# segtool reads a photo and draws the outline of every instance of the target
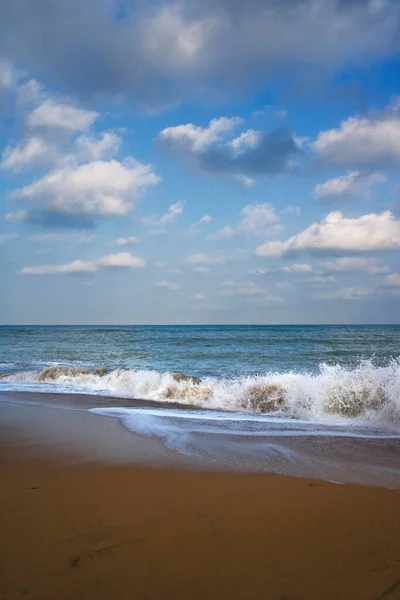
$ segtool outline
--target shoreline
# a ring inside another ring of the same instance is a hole
[[[0,391],[0,434],[3,439],[3,454],[5,454],[10,430],[20,440],[19,445],[10,441],[8,455],[11,460],[19,460],[22,448],[29,448],[30,456],[48,458],[49,449],[54,449],[66,464],[112,464],[184,468],[188,470],[249,473],[276,473],[346,484],[351,483],[400,490],[400,439],[363,439],[359,438],[299,435],[289,433],[284,435],[264,433],[260,438],[253,434],[241,436],[230,434],[225,430],[212,430],[212,434],[196,433],[198,425],[204,422],[204,411],[188,406],[144,400],[134,400],[71,393],[63,394]],[[130,415],[126,423],[118,410],[114,413],[102,412],[105,407],[114,408],[126,407]],[[157,417],[165,409],[178,409],[178,418],[174,417],[174,410]],[[186,411],[192,411],[187,418],[182,418]],[[91,412],[95,407],[100,408],[98,412]],[[195,416],[199,410],[200,422]],[[141,425],[144,417],[145,429]]]

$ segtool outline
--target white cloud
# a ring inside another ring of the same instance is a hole
[[[167,212],[162,216],[160,220],[160,224],[164,224],[173,222],[176,218],[179,215],[183,213],[183,202],[180,201],[176,203],[169,206]]]
[[[232,138],[232,129],[243,121],[237,117],[231,118],[222,117],[211,121],[208,127],[200,127],[190,123],[164,129],[157,137],[157,143],[166,153],[179,160],[192,165],[198,170],[213,175],[219,175],[232,177],[245,185],[251,185],[255,182],[251,176],[256,175],[272,175],[284,171],[289,165],[289,158],[301,151],[289,129],[283,128],[270,132],[263,132],[250,129],[243,132],[238,136]]]
[[[213,221],[213,218],[209,215],[205,215],[196,222],[200,225],[207,224]]]
[[[385,279],[385,281],[386,285],[395,287],[400,286],[400,273],[399,273],[395,272],[397,273],[392,273],[388,275]]]
[[[117,153],[120,147],[122,140],[116,133],[111,131],[107,132],[103,132],[98,136],[83,134],[76,139],[75,144],[78,155],[82,160],[87,161],[98,160],[104,157],[112,157]]]
[[[265,235],[270,229],[272,224],[275,224],[280,220],[273,206],[268,203],[262,203],[258,204],[245,205],[241,212],[242,218],[238,225],[239,230],[251,235]]]
[[[137,245],[139,242],[138,238],[134,236],[124,238],[124,237],[117,238],[115,241],[111,241],[106,244],[108,245],[121,247],[129,245]]]
[[[237,137],[230,141],[229,144],[234,150],[236,153],[245,152],[249,148],[253,148],[257,146],[260,142],[261,132],[257,131],[253,129],[250,129],[244,132],[243,132]]]
[[[194,153],[199,152],[204,150],[214,143],[222,141],[226,135],[230,133],[236,126],[242,122],[241,118],[236,117],[230,118],[222,117],[220,118],[211,120],[208,127],[203,128],[190,123],[164,129],[159,135],[159,140],[178,151],[183,153],[188,151]]]
[[[58,103],[55,99],[48,98],[32,111],[28,118],[28,125],[32,128],[51,128],[63,130],[70,133],[82,130],[86,130],[92,125],[99,115],[97,112],[91,111],[65,104]]]
[[[112,254],[93,261],[87,261],[77,260],[69,263],[57,265],[43,265],[35,267],[25,267],[21,269],[20,273],[24,275],[36,275],[67,274],[92,273],[101,269],[116,268],[141,268],[145,266],[145,261],[126,252],[116,254]]]
[[[195,267],[203,266],[201,267],[207,266],[211,266],[224,263],[225,259],[221,257],[212,256],[202,253],[198,253],[186,257],[184,262],[187,264],[197,266]]]
[[[141,268],[145,266],[145,261],[141,258],[134,256],[127,252],[123,252],[115,254],[111,254],[102,258],[97,261],[98,266],[103,267],[110,267],[115,268],[124,267],[137,268]]]
[[[194,234],[198,233],[202,230],[203,226],[208,224],[212,222],[213,218],[209,215],[205,215],[199,219],[191,224],[186,231],[182,232],[184,234]]]
[[[54,149],[42,139],[38,137],[29,137],[24,143],[13,147],[8,145],[5,149],[2,156],[2,161],[0,164],[1,169],[9,169],[17,171],[50,155],[51,152],[54,152]]]
[[[319,300],[335,300],[356,301],[369,300],[373,298],[376,294],[376,290],[372,288],[362,287],[343,287],[343,288],[330,292],[321,292],[314,295],[314,299]]]
[[[400,165],[400,111],[395,100],[381,114],[375,114],[365,117],[352,117],[342,122],[339,128],[321,132],[312,146],[323,161],[337,167],[360,169],[373,169],[397,167]]]
[[[260,256],[283,256],[295,254],[302,251],[308,251],[314,253],[374,252],[400,250],[400,223],[389,210],[378,214],[372,213],[356,218],[345,218],[341,212],[330,212],[323,221],[314,223],[301,232],[284,241],[274,241],[258,246],[256,253]]]
[[[203,294],[198,293],[190,296],[188,296],[188,299],[196,301],[202,301],[206,299],[206,295],[205,297]]]
[[[18,236],[19,235],[15,233],[12,233],[8,234],[0,234],[0,245],[4,244],[17,238]]]
[[[227,239],[238,234],[244,234],[253,236],[258,235],[266,235],[274,233],[281,230],[282,226],[278,224],[279,218],[273,206],[268,203],[261,203],[257,204],[252,204],[244,206],[240,213],[242,217],[239,221],[236,226],[227,225],[208,236],[210,239],[219,240]]]
[[[345,175],[329,180],[322,184],[318,184],[314,190],[314,196],[322,200],[332,201],[347,198],[369,197],[371,188],[374,184],[386,182],[386,177],[379,173],[366,174],[359,171],[351,171]]]
[[[228,239],[236,235],[237,231],[237,230],[229,225],[227,225],[210,234],[209,233],[208,238],[214,240],[221,240]]]
[[[156,281],[154,285],[157,287],[166,289],[170,291],[177,291],[175,290],[179,289],[179,285],[176,283],[164,280],[160,281]]]
[[[296,71],[302,84],[305,76],[308,90],[313,81],[320,82],[327,73],[340,72],[342,67],[373,64],[397,54],[399,47],[399,9],[397,0],[293,0],[286,2],[279,0],[251,0],[245,4],[237,1],[217,0],[206,2],[195,0],[148,3],[123,3],[123,17],[118,19],[109,2],[85,3],[53,2],[50,10],[44,6],[30,11],[32,0],[19,0],[18,7],[10,9],[7,2],[0,3],[0,37],[4,54],[24,64],[32,64],[43,71],[48,78],[55,77],[62,88],[74,87],[75,93],[91,97],[107,92],[112,95],[128,98],[133,105],[149,108],[174,105],[182,101],[211,101],[270,87],[279,72],[283,82]]]
[[[180,201],[169,206],[167,211],[161,217],[149,216],[143,218],[142,221],[145,225],[153,228],[149,233],[156,234],[160,234],[165,232],[165,226],[175,221],[177,216],[183,213],[184,207],[184,203]]]
[[[312,267],[307,264],[303,264],[299,263],[301,264],[294,264],[290,266],[285,266],[281,268],[281,271],[287,273],[291,274],[294,273],[308,273],[312,272]]]
[[[326,272],[365,272],[369,274],[380,274],[388,272],[388,267],[382,266],[375,258],[349,257],[342,257],[332,262],[326,262],[321,264],[321,268]]]
[[[15,198],[23,200],[29,203],[29,216],[34,219],[46,221],[56,217],[77,217],[82,216],[91,219],[96,217],[119,216],[127,214],[132,207],[134,199],[138,197],[147,187],[158,183],[159,177],[155,174],[151,165],[144,165],[130,158],[121,163],[115,160],[107,161],[95,161],[81,165],[68,164],[55,169],[42,178],[18,190],[14,194]]]

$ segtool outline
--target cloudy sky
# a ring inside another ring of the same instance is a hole
[[[0,322],[16,324],[227,323],[379,323],[400,322],[400,3],[396,0],[138,0],[15,0],[0,3],[0,275],[1,279]]]

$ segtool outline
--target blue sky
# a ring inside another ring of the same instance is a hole
[[[138,0],[81,0],[34,3],[20,0],[0,7],[0,186],[1,322],[13,324],[228,323],[399,323],[400,275],[400,5],[396,0],[251,0],[245,4],[236,0],[143,2]]]

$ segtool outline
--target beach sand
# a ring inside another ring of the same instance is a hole
[[[162,459],[157,468],[144,467],[121,460],[105,461],[103,454],[95,454],[92,461],[79,442],[68,451],[66,443],[57,444],[36,427],[26,428],[30,415],[22,408],[3,409],[0,431],[0,600],[28,599],[33,600],[79,599],[108,600],[252,599],[293,600],[394,600],[400,598],[400,492],[386,489],[341,485],[277,475],[204,472],[163,466]],[[120,430],[119,422],[90,415],[83,426],[89,439],[96,427],[109,429],[107,436],[113,438]],[[64,427],[88,413],[65,412]],[[39,421],[46,423],[43,411]]]

